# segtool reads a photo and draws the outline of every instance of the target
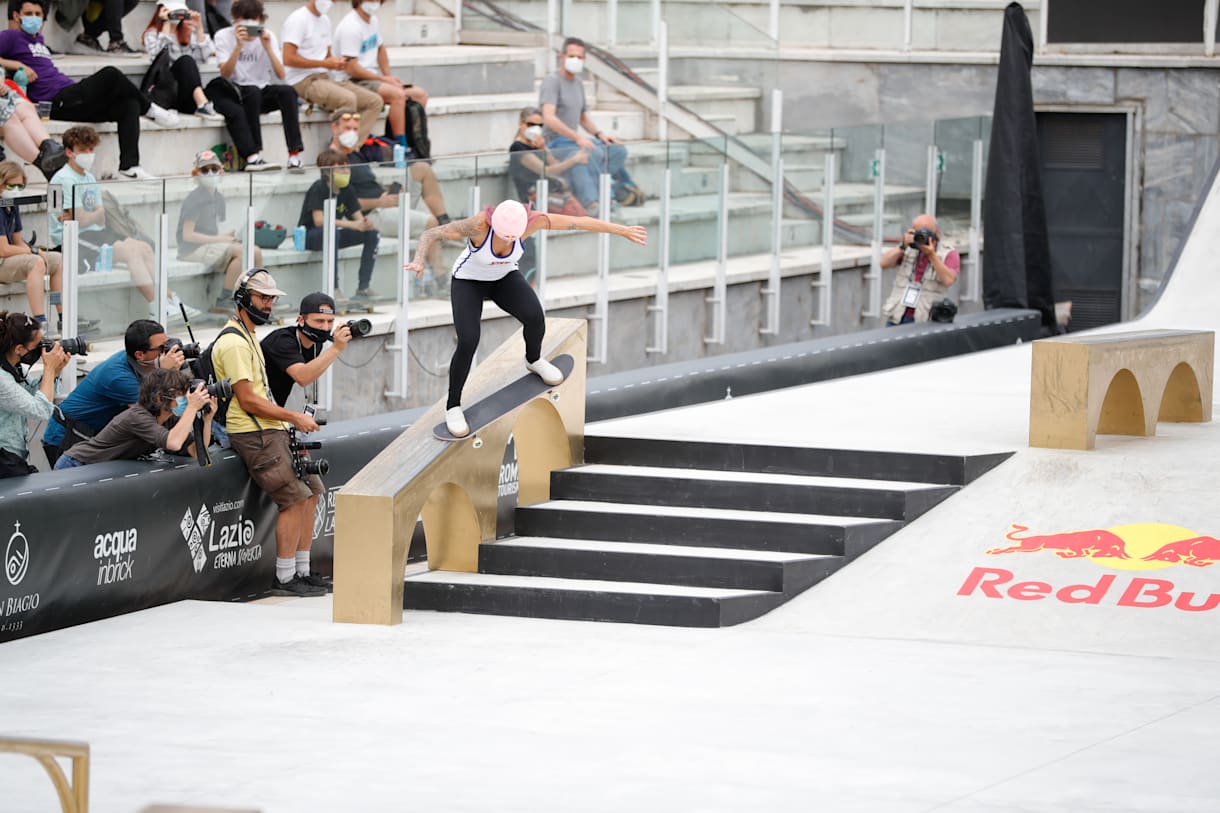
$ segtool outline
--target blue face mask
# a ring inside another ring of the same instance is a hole
[[[187,399],[185,395],[181,395],[176,398],[174,405],[170,408],[175,416],[181,417],[183,415],[188,404]]]
[[[23,31],[30,35],[34,35],[39,32],[43,24],[43,18],[38,16],[31,15],[21,16],[20,24]]]

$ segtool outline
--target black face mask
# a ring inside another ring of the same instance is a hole
[[[43,350],[40,344],[22,356],[20,362],[28,366],[33,365],[41,359]]]
[[[316,343],[324,343],[331,340],[332,336],[330,332],[326,331],[306,325],[298,325],[297,328],[306,338]]]

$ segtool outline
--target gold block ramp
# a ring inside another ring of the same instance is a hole
[[[566,353],[574,358],[573,370],[563,382],[514,407],[461,441],[448,442],[435,437],[433,429],[444,421],[444,400],[434,405],[341,489],[336,502],[333,621],[393,625],[402,622],[405,561],[415,523],[422,513],[430,569],[476,572],[479,544],[495,540],[499,469],[510,434],[514,437],[518,460],[520,506],[549,499],[550,471],[583,462],[586,379],[587,328],[584,320],[548,319],[542,354],[549,359]],[[474,405],[525,374],[523,340],[519,330],[472,371],[463,393],[463,406]]]
[[[89,777],[90,751],[88,743],[40,739],[0,737],[0,753],[10,753],[27,755],[35,759],[47,773],[55,789],[63,813],[87,813],[89,802]],[[72,769],[72,781],[68,781],[59,762],[60,758],[70,759]]]
[[[1036,341],[1032,348],[1029,442],[1034,447],[1084,450],[1094,449],[1097,434],[1154,436],[1157,421],[1208,422],[1212,417],[1215,333],[1211,331],[1157,330],[1074,338],[1060,337]]]

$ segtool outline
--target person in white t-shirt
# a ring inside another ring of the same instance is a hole
[[[377,93],[389,106],[388,120],[393,138],[406,149],[406,100],[411,99],[425,107],[429,96],[423,89],[403,82],[391,72],[387,50],[380,36],[377,13],[382,4],[377,0],[351,0],[353,9],[341,20],[335,31],[333,48],[337,55],[348,60],[347,72],[356,83]]]
[[[266,16],[262,0],[237,0],[233,3],[234,25],[217,32],[214,38],[221,76],[208,83],[207,91],[218,112],[225,117],[227,127],[239,152],[245,160],[247,170],[273,167],[260,155],[263,148],[260,120],[261,114],[280,109],[289,158],[288,167],[293,169],[302,167],[303,145],[299,123],[298,96],[291,86],[280,83],[286,75],[278,39],[265,26]]]
[[[309,0],[304,6],[292,12],[285,20],[282,31],[283,49],[283,62],[286,67],[286,82],[293,86],[299,96],[311,103],[330,111],[345,108],[357,109],[361,114],[359,137],[361,144],[368,137],[384,105],[380,95],[352,81],[348,73],[348,60],[332,54],[331,44],[332,38],[331,25],[327,15],[334,0]]]

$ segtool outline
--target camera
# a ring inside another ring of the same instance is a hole
[[[185,21],[191,19],[190,11],[186,9],[179,9],[168,12],[167,19],[179,22]]]
[[[80,337],[60,338],[58,342],[63,350],[69,355],[74,355],[85,356],[91,348],[91,344]],[[41,346],[44,351],[49,351],[53,349],[56,340],[49,340],[45,339],[41,341]]]
[[[224,378],[211,384],[201,379],[194,379],[191,383],[189,388],[192,392],[200,385],[204,385],[206,391],[209,396],[214,397],[219,401],[231,399],[233,396],[233,391],[230,379]]]
[[[349,320],[346,324],[350,331],[353,337],[363,337],[371,333],[372,327],[370,320],[362,318],[361,319]]]
[[[916,246],[928,245],[938,240],[937,235],[931,229],[924,228],[913,231],[912,244]]]
[[[162,349],[163,354],[171,352],[175,349],[181,349],[185,359],[198,359],[201,355],[201,349],[199,344],[195,342],[183,342],[181,339],[172,337],[167,339]]]
[[[260,24],[246,23],[243,27],[245,28],[248,36],[252,38],[260,38],[265,26]]]
[[[288,430],[289,436],[289,445],[294,472],[299,479],[303,479],[310,475],[325,476],[329,471],[329,464],[327,460],[321,458],[314,460],[309,458],[308,451],[322,448],[321,441],[302,441],[298,440],[295,427],[290,426]],[[324,416],[319,416],[315,408],[311,405],[306,405],[302,412],[314,418],[317,423],[324,425],[326,421]]]

